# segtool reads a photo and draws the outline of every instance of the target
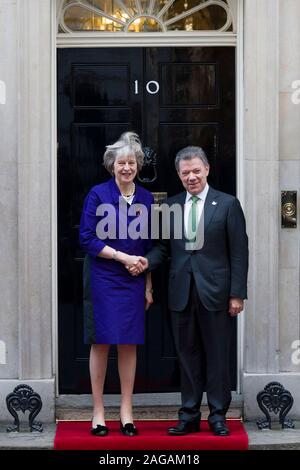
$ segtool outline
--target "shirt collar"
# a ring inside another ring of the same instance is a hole
[[[205,201],[209,188],[209,186],[207,182],[206,185],[203,190],[199,193],[194,196],[196,196],[200,199],[204,201]],[[186,198],[186,202],[190,201],[193,195],[191,194],[187,191]]]

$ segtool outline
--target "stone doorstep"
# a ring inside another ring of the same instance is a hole
[[[276,422],[272,426],[272,430],[266,430],[262,431],[258,430],[255,422],[246,422],[245,425],[249,438],[249,450],[279,450],[300,449],[300,421],[295,421],[295,429],[286,430],[282,430]],[[53,449],[53,444],[56,427],[55,423],[44,423],[44,429],[43,433],[30,433],[27,427],[28,423],[21,422],[21,433],[6,433],[7,423],[0,423],[0,449],[26,449],[30,450],[39,449],[44,450]],[[90,420],[92,415],[91,396],[61,396],[57,399],[56,406],[56,420]],[[152,406],[145,402],[145,397],[136,397],[136,401],[134,405],[134,415],[136,420],[149,419],[157,419],[176,420],[179,405],[177,396],[172,397],[171,395],[167,398],[170,404],[153,404],[158,397],[152,396]],[[106,407],[106,420],[119,420],[119,397],[107,397]],[[240,419],[242,415],[242,411],[243,403],[238,397],[234,397],[231,407],[227,415],[227,419]],[[201,409],[203,419],[207,419],[208,413],[208,407],[204,404]]]
[[[181,396],[179,392],[173,393],[155,393],[133,394],[133,401],[134,417],[137,419],[177,419],[178,410],[181,404]],[[56,399],[56,419],[91,419],[92,409],[92,396],[89,394],[83,394],[81,395],[59,395]],[[106,419],[119,419],[120,394],[106,394],[104,397],[104,404],[106,412]],[[234,418],[240,418],[242,414],[243,402],[243,396],[233,391],[230,410],[228,416]],[[208,415],[208,409],[207,405],[206,394],[204,394],[201,410],[203,413],[203,418],[206,419]]]
[[[134,406],[134,418],[140,420],[162,419],[169,420],[177,420],[178,416],[178,405],[173,405],[171,406]],[[80,409],[81,408],[67,407],[62,407],[56,406],[56,419],[61,420],[90,420],[92,415],[92,407]],[[106,420],[119,420],[119,407],[115,406],[110,406],[105,408],[105,416]],[[242,411],[241,407],[233,407],[228,411],[227,417],[233,419],[240,419],[242,415]],[[201,409],[202,415],[202,419],[207,419],[209,411],[207,406],[202,406]]]
[[[287,430],[283,430],[275,426],[272,430],[264,431],[258,430],[256,424],[253,422],[244,423],[249,437],[249,450],[300,450],[300,421],[295,421],[296,429]],[[26,428],[26,431],[21,428],[21,433],[7,433],[6,430],[7,423],[0,423],[0,450],[20,450],[24,449],[29,450],[52,450],[56,427],[54,423],[44,423],[44,432],[40,433],[35,432],[31,434]]]
[[[15,432],[7,433],[6,430],[7,426],[12,424],[12,421],[8,423],[0,423],[0,450],[53,450],[54,440],[56,428],[56,423],[43,423],[43,432],[30,432],[28,429],[28,423],[21,423],[20,432]]]
[[[300,421],[294,420],[295,429],[285,429],[283,430],[277,421],[272,424],[272,430],[259,430],[255,422],[248,422],[244,423],[249,437],[249,450],[300,450]]]

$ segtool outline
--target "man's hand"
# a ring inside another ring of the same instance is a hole
[[[148,267],[148,260],[145,258],[140,256],[135,258],[137,258],[137,261],[129,266],[126,266],[126,267],[130,273],[134,276],[136,276],[140,274],[145,271]]]
[[[149,308],[153,303],[153,298],[152,289],[147,289],[146,287],[145,296],[145,310],[148,310]]]
[[[130,267],[138,265],[140,257],[139,256],[129,255],[128,255],[124,253],[120,253],[122,254],[118,254],[117,260],[124,264],[126,268],[126,269],[130,269]]]
[[[232,317],[236,316],[242,311],[244,307],[244,303],[243,299],[237,298],[230,298],[229,303],[229,312]]]

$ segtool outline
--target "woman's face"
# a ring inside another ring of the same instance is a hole
[[[127,156],[118,156],[115,161],[113,169],[114,173],[117,183],[126,184],[131,183],[134,179],[137,173],[137,162],[135,156],[131,155]]]

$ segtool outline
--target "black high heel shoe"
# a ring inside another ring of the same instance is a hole
[[[90,431],[92,435],[96,436],[103,437],[107,435],[109,431],[108,427],[104,425],[97,424],[96,427],[92,427]]]
[[[131,437],[135,436],[138,434],[138,430],[137,429],[134,425],[133,423],[126,423],[124,426],[120,420],[120,431],[123,435]]]

